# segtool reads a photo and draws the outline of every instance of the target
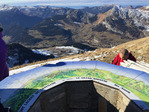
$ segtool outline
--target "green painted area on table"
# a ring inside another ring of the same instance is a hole
[[[123,76],[117,75],[109,71],[102,70],[96,69],[78,69],[74,70],[70,70],[58,71],[53,72],[50,74],[49,75],[40,77],[33,81],[28,81],[26,85],[25,85],[23,89],[17,90],[16,94],[10,98],[10,99],[3,103],[7,107],[11,107],[14,112],[18,111],[22,104],[26,101],[28,97],[34,93],[34,92],[51,83],[59,80],[76,77],[89,77],[102,79],[107,80],[114,83],[119,85],[127,89],[132,92],[137,96],[149,106],[149,85],[147,85],[143,82],[135,80],[134,80],[131,78]]]

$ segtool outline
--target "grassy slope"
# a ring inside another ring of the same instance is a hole
[[[74,56],[74,58],[79,57],[85,58],[86,57],[91,57],[93,61],[94,60],[102,61],[104,62],[111,63],[114,58],[119,52],[122,48],[126,48],[127,49],[136,57],[137,61],[143,61],[147,63],[149,63],[149,52],[148,54],[149,50],[149,37],[144,37],[146,38],[138,39],[133,41],[127,42],[123,44],[116,46],[112,48],[106,48],[96,49],[95,52],[89,52],[85,54],[78,56]],[[98,56],[103,54],[106,54],[106,56],[97,58],[95,60],[94,56]]]

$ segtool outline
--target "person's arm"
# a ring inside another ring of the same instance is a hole
[[[0,81],[3,79],[8,76],[8,70],[6,64],[6,55],[7,49],[6,51],[6,46],[3,40],[0,38]]]
[[[0,68],[1,69],[2,69],[0,73],[0,80],[1,82],[4,78],[3,73],[4,75],[4,71],[3,68]]]
[[[1,56],[0,59],[0,81],[4,78],[5,66],[4,67],[5,63],[4,58],[2,55],[1,57],[2,53],[0,51],[0,56]]]
[[[136,62],[136,58],[132,55],[131,60]]]
[[[117,65],[118,60],[117,55],[114,59],[112,64]]]
[[[136,58],[130,53],[130,55],[129,59],[135,62],[136,62]]]
[[[6,64],[6,52],[5,54],[6,50],[5,52],[4,47],[0,46],[0,81],[7,77],[9,74],[8,68]],[[0,43],[1,45],[1,41]]]

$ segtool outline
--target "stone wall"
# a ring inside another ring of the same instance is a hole
[[[36,101],[32,106],[29,111],[30,112],[119,112],[141,112],[141,109],[134,104],[136,103],[131,102],[127,97],[118,90],[115,89],[101,84],[96,82],[90,81],[82,81],[77,82],[68,82],[64,83],[42,93]]]
[[[126,96],[121,92],[118,90],[104,85],[94,82],[93,82],[96,89],[98,93],[99,94],[103,97],[109,102],[120,112],[142,112],[142,110],[134,103]]]

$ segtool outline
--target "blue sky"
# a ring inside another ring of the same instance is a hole
[[[0,4],[16,5],[28,5],[32,6],[39,5],[43,5],[58,6],[96,6],[108,4],[113,4],[128,5],[149,5],[149,0],[0,0]]]

